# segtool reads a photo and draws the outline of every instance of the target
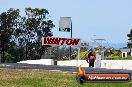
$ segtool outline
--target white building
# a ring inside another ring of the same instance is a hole
[[[132,56],[132,49],[121,49],[120,51],[121,51],[122,59],[124,57]],[[131,51],[131,53],[130,52]],[[130,55],[131,54],[131,55]]]

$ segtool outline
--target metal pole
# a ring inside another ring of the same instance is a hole
[[[72,20],[71,22],[71,39],[72,37]]]
[[[131,49],[132,41],[130,41],[129,43],[128,41],[128,44],[130,47],[129,46],[130,50],[130,55],[129,55],[131,58]]]
[[[131,43],[130,45],[130,58],[131,56]]]
[[[26,61],[27,59],[27,38],[26,40]]]
[[[69,61],[71,58],[71,54],[72,50],[71,49],[71,45],[70,47],[70,54]],[[72,20],[71,22],[71,39],[72,37]]]

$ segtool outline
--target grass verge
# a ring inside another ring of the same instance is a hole
[[[46,70],[32,69],[0,69],[0,87],[132,87],[132,82],[126,83],[86,83],[82,85],[76,82],[76,74],[73,74],[69,72],[65,72],[51,71]]]

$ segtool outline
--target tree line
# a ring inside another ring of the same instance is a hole
[[[36,8],[32,8],[28,7],[30,8],[25,8],[25,10],[24,14],[20,15],[20,10],[18,9],[11,8],[5,12],[2,12],[0,15],[0,42],[1,62],[15,62],[23,60],[32,59],[40,59],[45,52],[45,49],[50,46],[42,46],[41,43],[41,38],[49,36],[49,37],[53,36],[53,32],[52,34],[51,30],[54,26],[55,27],[52,20],[50,20],[50,16],[48,10],[41,8],[43,9]]]

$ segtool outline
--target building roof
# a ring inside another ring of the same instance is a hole
[[[130,52],[130,49],[126,48],[128,49],[120,49],[121,52]],[[132,48],[131,51],[132,53]]]

